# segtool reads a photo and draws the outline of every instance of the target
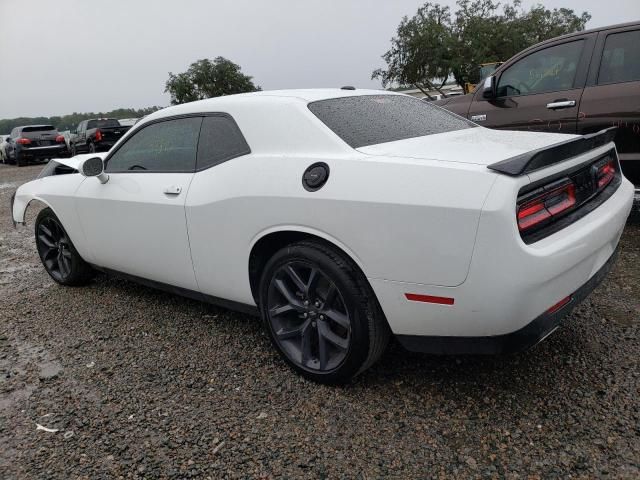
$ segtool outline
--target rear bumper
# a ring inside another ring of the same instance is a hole
[[[457,342],[463,345],[470,336],[476,344],[481,337],[521,336],[524,332],[535,338],[546,333],[549,320],[544,314],[562,299],[574,295],[602,270],[616,249],[633,203],[634,187],[625,179],[612,196],[597,208],[567,227],[545,238],[531,244],[525,244],[520,237],[514,218],[514,199],[508,195],[509,189],[501,177],[496,183],[481,214],[476,241],[467,277],[459,286],[451,287],[368,278],[395,336],[422,337],[459,337],[460,340],[447,342],[447,349]],[[433,302],[429,298],[450,299],[448,304]],[[416,302],[406,294],[427,297]],[[503,347],[485,347],[489,351],[504,351]],[[538,324],[545,324],[544,331],[540,332]],[[532,318],[539,320],[531,326]],[[460,350],[468,351],[466,346]]]
[[[22,158],[27,159],[31,159],[54,158],[59,156],[68,154],[68,150],[65,143],[60,145],[49,146],[41,147],[34,147],[26,149],[21,149],[18,153]]]
[[[596,273],[583,285],[569,296],[569,300],[560,308],[554,311],[550,309],[537,317],[527,325],[516,331],[503,335],[476,337],[397,335],[396,337],[401,345],[409,351],[434,354],[505,354],[514,353],[525,350],[537,344],[557,329],[565,317],[599,285],[614,265],[617,255],[617,250]]]

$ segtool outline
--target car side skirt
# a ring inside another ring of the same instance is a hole
[[[517,331],[502,335],[478,337],[436,336],[401,335],[395,335],[399,342],[405,349],[415,352],[444,355],[486,354],[509,354],[524,351],[543,340],[559,327],[563,319],[599,285],[611,269],[617,257],[617,249],[603,266],[581,287],[571,295],[569,300],[559,308],[551,308]]]
[[[227,309],[258,317],[261,315],[257,306],[233,301],[205,294],[195,291],[136,276],[110,269],[97,266],[92,264],[91,266],[95,269],[114,277],[119,278],[177,295],[218,306]]]

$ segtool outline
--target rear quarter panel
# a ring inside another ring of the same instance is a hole
[[[334,243],[351,255],[367,277],[440,285],[457,285],[465,281],[472,253],[481,207],[496,176],[482,166],[462,165],[445,162],[371,157],[356,154],[348,157],[246,155],[198,173],[194,177],[187,198],[187,219],[194,266],[200,289],[207,294],[253,304],[248,278],[248,260],[251,247],[265,234],[282,230],[291,230],[311,233]],[[304,170],[315,161],[323,161],[330,166],[330,176],[326,185],[317,192],[306,192],[301,181]]]

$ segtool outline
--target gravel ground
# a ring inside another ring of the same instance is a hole
[[[8,206],[10,194],[18,185],[34,177],[41,167],[0,167],[0,478],[381,478],[640,478],[640,225],[627,225],[617,266],[605,281],[550,338],[526,353],[507,357],[439,357],[409,354],[394,344],[377,365],[346,387],[323,387],[303,380],[286,368],[253,318],[104,276],[85,288],[60,288],[48,277],[38,260],[31,230],[37,209],[30,209],[28,227],[12,229]]]

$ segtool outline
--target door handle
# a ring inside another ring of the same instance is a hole
[[[171,195],[178,195],[180,194],[182,189],[178,186],[173,185],[171,186],[166,187],[163,191],[164,194]]]
[[[565,108],[574,107],[576,104],[575,100],[557,100],[546,105],[546,108],[551,109],[558,109]]]

